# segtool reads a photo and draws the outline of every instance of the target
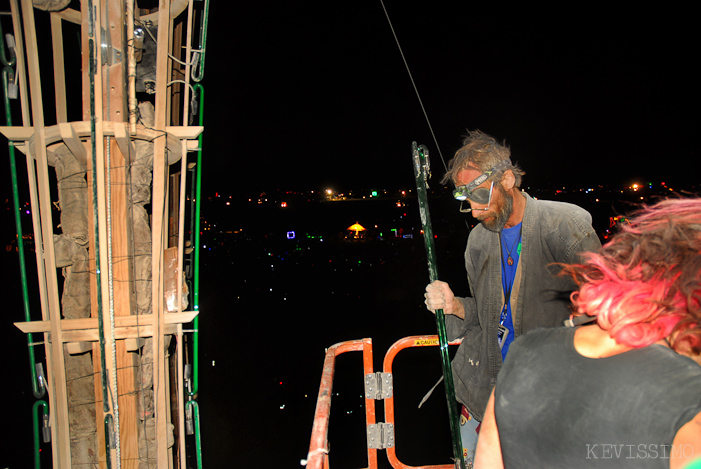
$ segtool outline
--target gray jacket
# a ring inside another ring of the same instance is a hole
[[[585,251],[596,251],[602,246],[592,226],[590,213],[579,207],[568,203],[532,199],[525,192],[526,204],[522,228],[522,249],[510,301],[516,337],[538,327],[555,327],[563,325],[563,321],[569,317],[569,295],[575,288],[574,282],[568,277],[556,275],[561,269],[552,263],[571,263],[579,261],[578,253]],[[465,320],[452,315],[446,315],[446,328],[449,341],[464,337],[452,362],[456,399],[466,406],[475,418],[481,421],[491,392],[502,364],[501,352],[497,342],[497,331],[503,299],[499,234],[486,230],[480,223],[474,228],[469,237],[465,254],[465,261],[471,297],[461,298],[465,312]]]

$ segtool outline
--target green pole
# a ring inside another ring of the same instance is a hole
[[[40,400],[35,402],[33,406],[33,422],[34,444],[34,465],[35,469],[39,469],[41,465],[40,462],[40,449],[39,436],[40,430],[38,422],[39,412],[39,407],[43,408],[42,409],[42,416],[44,417],[48,416],[48,405],[44,400]]]
[[[17,235],[17,241],[25,321],[31,321],[29,299],[22,225],[20,216],[18,182],[14,146],[13,142],[9,142],[9,154],[13,199],[13,206]],[[8,89],[8,81],[14,81],[14,71],[11,67],[15,65],[16,61],[14,49],[10,49],[11,56],[9,60],[5,53],[4,35],[0,24],[0,60],[4,66],[2,73],[2,81],[5,113],[7,126],[12,126],[11,112]],[[27,333],[27,339],[33,395],[38,399],[43,397],[46,391],[43,381],[37,379],[35,352],[33,347],[34,339],[32,333]]]
[[[434,240],[427,197],[427,180],[430,174],[428,158],[428,149],[424,146],[412,141],[412,154],[419,206],[429,270],[429,277],[431,282],[438,280],[437,265],[434,244]],[[454,457],[455,461],[459,461],[459,467],[465,469],[465,464],[459,427],[459,422],[455,398],[453,377],[450,359],[449,355],[444,313],[442,309],[438,309],[435,315],[438,332],[440,353],[442,362],[444,382],[451,430]]]
[[[13,199],[13,206],[17,235],[17,245],[22,289],[24,316],[27,322],[31,321],[23,235],[20,215],[18,182],[14,146],[13,142],[9,142],[9,154]],[[6,125],[12,127],[11,111],[9,99],[8,86],[9,81],[15,80],[13,67],[16,62],[14,48],[9,49],[11,56],[9,60],[5,52],[4,34],[0,23],[0,61],[4,66],[2,72],[2,80]],[[38,399],[42,398],[46,393],[45,382],[37,377],[36,360],[34,349],[34,339],[32,333],[28,333],[27,338],[33,396]],[[44,417],[48,414],[48,404],[43,400],[38,400],[33,404],[34,464],[35,469],[40,469],[40,450],[38,416],[38,410],[41,405]]]
[[[25,321],[31,321],[26,269],[26,264],[24,247],[23,232],[20,215],[18,181],[14,148],[14,144],[10,141],[9,146],[9,154],[13,199],[13,206],[17,235],[17,241],[22,292]],[[34,341],[33,334],[28,332],[27,339],[33,395],[37,398],[42,398],[45,394],[45,390],[44,383],[37,379],[35,351],[33,347]],[[4,92],[6,120],[7,125],[11,127],[11,114],[7,90],[7,77],[12,71],[5,67],[2,72],[3,88]]]
[[[201,201],[201,173],[203,137],[201,133],[198,138],[198,147],[197,160],[195,176],[195,197],[193,263],[193,306],[194,310],[199,312],[199,274]],[[201,441],[200,434],[199,409],[195,400],[198,392],[199,384],[199,313],[193,321],[193,387],[188,396],[188,401],[186,406],[194,406],[195,439],[198,469],[202,469]],[[199,125],[203,127],[203,118],[204,88],[200,83],[196,83],[193,87],[199,99]]]
[[[192,80],[198,83],[203,80],[204,74],[206,44],[208,24],[209,4],[209,0],[204,0],[205,2],[202,14],[200,28],[199,49],[197,52],[199,55],[198,63],[193,67],[191,75]]]

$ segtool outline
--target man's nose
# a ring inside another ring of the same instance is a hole
[[[472,199],[467,199],[468,204],[469,203],[470,207],[472,210],[473,215],[475,215],[475,209],[478,213],[485,210],[483,209],[486,209],[487,205],[488,204],[481,204],[471,200]]]

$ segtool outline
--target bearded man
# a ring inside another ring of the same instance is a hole
[[[498,374],[513,339],[535,328],[562,326],[570,314],[569,294],[577,288],[571,279],[560,275],[558,263],[568,264],[580,262],[579,253],[599,250],[601,243],[593,228],[590,213],[573,204],[533,199],[519,188],[524,171],[512,163],[510,149],[478,130],[469,133],[449,164],[443,183],[452,182],[456,187],[454,195],[461,203],[461,212],[470,212],[480,223],[470,232],[465,253],[465,264],[471,297],[456,297],[448,284],[441,281],[434,281],[426,287],[425,302],[429,311],[444,310],[448,340],[463,339],[452,362],[456,399],[463,405],[461,419],[461,434],[466,461],[471,462],[474,455],[479,427]]]

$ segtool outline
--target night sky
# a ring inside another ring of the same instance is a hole
[[[515,159],[528,173],[523,186],[551,184],[574,186],[627,183],[635,180],[695,182],[689,170],[699,152],[694,138],[698,135],[700,95],[695,72],[696,43],[690,17],[682,11],[580,11],[520,12],[478,7],[471,3],[409,2],[386,0],[367,2],[244,2],[212,2],[205,75],[205,161],[203,168],[206,187],[236,192],[265,189],[378,188],[410,187],[414,184],[409,151],[412,140],[429,146],[435,176],[444,174],[442,158],[448,162],[468,129],[479,129],[507,142]],[[427,115],[427,121],[384,10],[388,14]]]

